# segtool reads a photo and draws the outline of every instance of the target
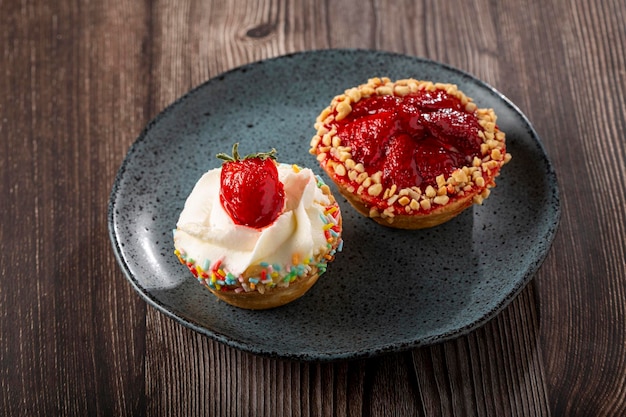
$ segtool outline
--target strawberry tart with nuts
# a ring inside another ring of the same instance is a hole
[[[275,151],[240,157],[236,143],[232,155],[218,154],[224,161],[221,167],[209,171],[200,178],[188,198],[173,233],[175,253],[182,264],[186,265],[199,282],[219,298],[234,306],[250,309],[266,309],[281,306],[303,296],[326,270],[327,265],[342,248],[342,219],[340,209],[328,186],[309,169],[294,165],[280,164],[275,161]]]
[[[404,229],[418,229],[436,226],[451,219],[474,203],[480,204],[488,197],[502,166],[512,158],[506,151],[505,134],[499,130],[493,109],[481,109],[455,85],[408,79],[393,82],[388,78],[372,78],[365,84],[349,89],[334,98],[318,117],[315,126],[317,133],[311,140],[310,151],[350,203],[362,214],[386,226]]]

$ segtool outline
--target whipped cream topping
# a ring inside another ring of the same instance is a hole
[[[329,215],[329,207],[338,207],[332,198],[321,190],[323,183],[310,169],[284,164],[278,164],[279,179],[283,183],[285,194],[285,207],[280,216],[270,225],[260,229],[235,224],[223,208],[219,200],[220,178],[221,168],[210,170],[201,177],[190,194],[180,215],[174,235],[174,242],[178,257],[197,275],[206,274],[209,269],[227,271],[233,285],[240,285],[233,278],[240,277],[250,266],[261,265],[274,265],[278,268],[293,265],[305,260],[311,263],[333,249],[329,242],[329,224],[337,226],[335,221],[340,214]],[[341,238],[334,236],[335,243]],[[239,283],[244,281],[240,278]]]

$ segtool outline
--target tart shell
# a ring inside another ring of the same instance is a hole
[[[440,206],[430,211],[426,214],[420,214],[406,215],[400,214],[392,217],[388,216],[384,217],[373,213],[370,207],[357,195],[348,191],[345,187],[337,183],[339,191],[356,210],[365,217],[369,217],[376,222],[382,225],[400,229],[405,229],[412,230],[428,228],[436,226],[446,222],[455,217],[467,208],[473,205],[476,193],[469,193],[450,202],[444,206]]]
[[[243,292],[237,293],[233,291],[221,291],[210,288],[209,289],[217,298],[231,305],[241,308],[253,310],[261,310],[279,307],[289,303],[303,296],[317,281],[320,278],[316,267],[315,270],[293,282],[287,287],[276,287],[268,289],[263,294],[257,291]]]

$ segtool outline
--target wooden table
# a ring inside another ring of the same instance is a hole
[[[11,0],[0,2],[0,192],[3,217],[0,232],[0,415],[130,415],[289,415],[614,416],[626,414],[626,13],[625,1],[558,0],[541,2],[437,1],[230,1],[86,2]],[[150,119],[187,90],[235,66],[295,51],[339,47],[379,49],[426,57],[455,66],[487,81],[517,104],[534,124],[556,169],[560,183],[562,216],[560,228],[548,257],[530,284],[501,314],[481,328],[456,340],[397,354],[346,362],[314,363],[271,359],[241,352],[189,330],[148,306],[130,286],[116,263],[107,232],[107,204],[114,177],[131,143]]]

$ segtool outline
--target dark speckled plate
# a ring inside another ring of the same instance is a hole
[[[559,202],[556,175],[535,131],[517,107],[491,87],[461,71],[427,60],[384,52],[353,50],[329,50],[300,53],[250,64],[220,75],[186,94],[155,118],[132,146],[119,171],[110,197],[109,228],[114,250],[123,271],[136,290],[154,307],[192,329],[235,347],[261,355],[306,360],[328,360],[366,357],[435,343],[462,335],[485,323],[513,299],[537,271],[551,245],[559,220]],[[196,181],[207,170],[220,165],[214,154],[230,150],[233,142],[240,141],[242,153],[276,147],[280,161],[308,166],[321,173],[315,158],[308,153],[315,118],[335,95],[374,76],[405,77],[455,83],[481,107],[494,107],[513,160],[503,168],[498,184],[485,204],[467,210],[451,222],[429,230],[403,231],[385,228],[358,215],[335,190],[344,214],[344,250],[312,289],[304,297],[282,308],[257,312],[238,309],[221,302],[200,286],[173,254],[171,232],[186,199]]]

